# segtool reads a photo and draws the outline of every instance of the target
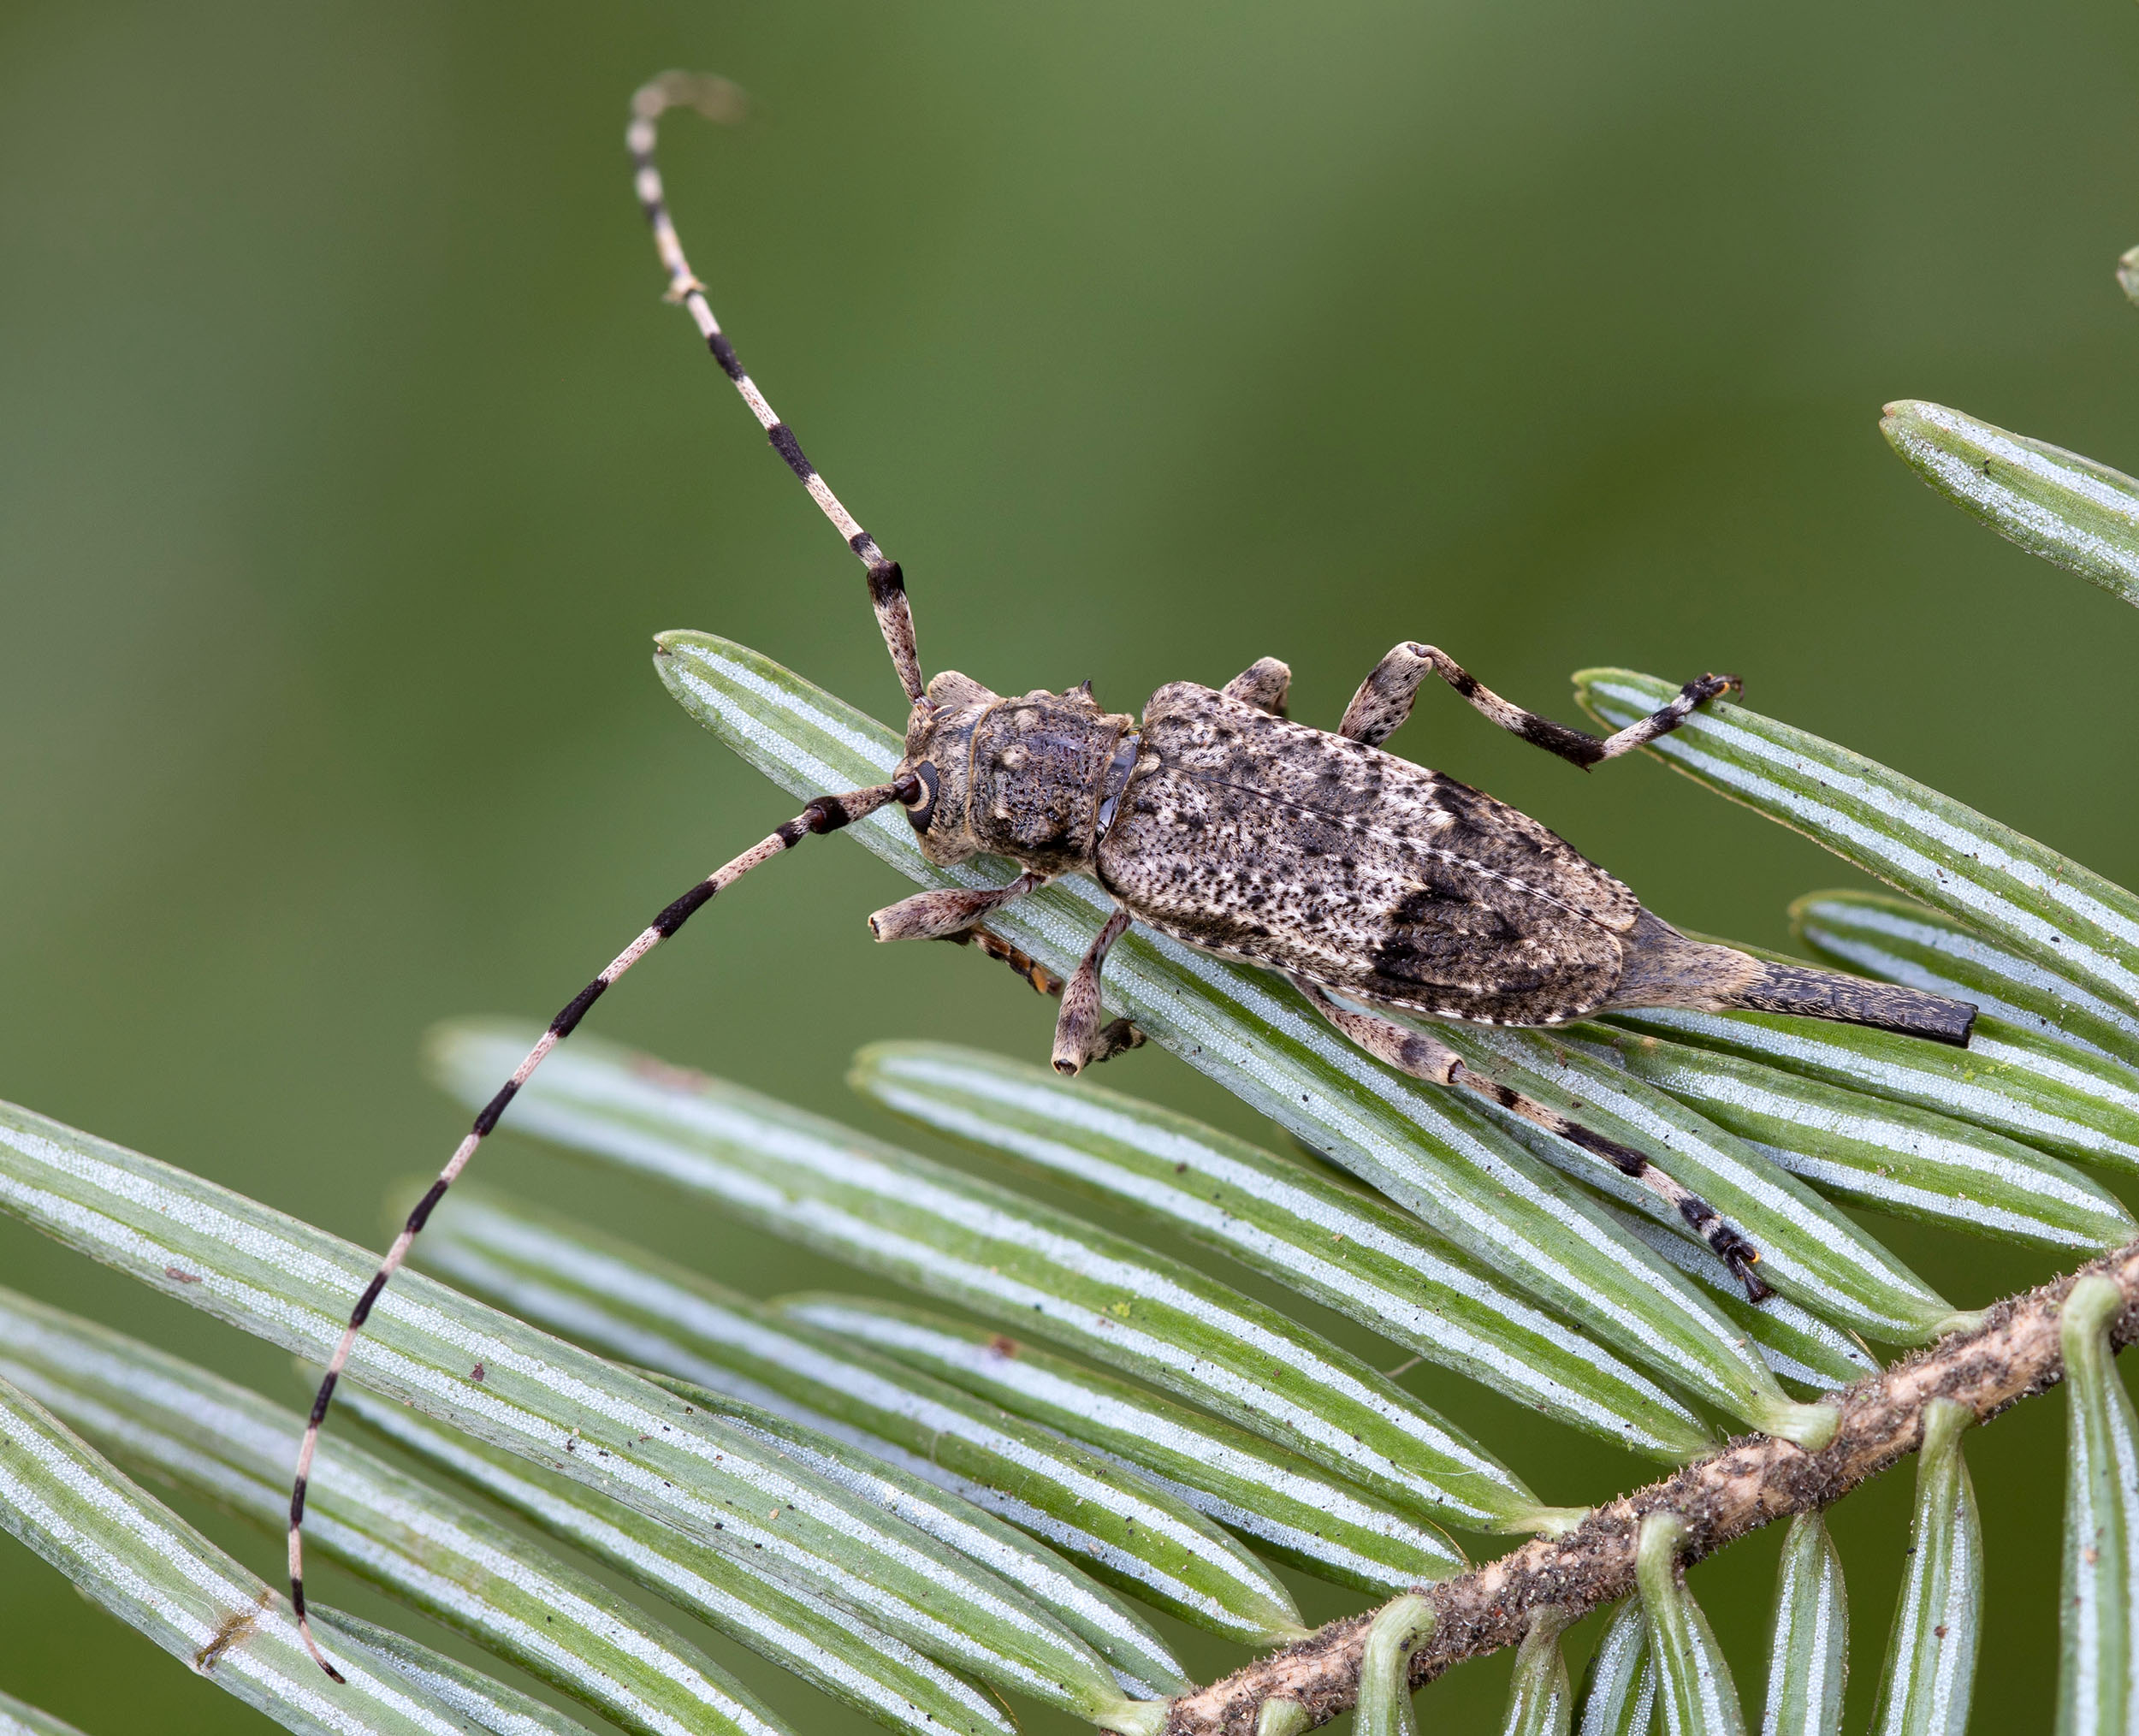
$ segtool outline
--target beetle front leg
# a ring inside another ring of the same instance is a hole
[[[933,891],[915,894],[873,914],[868,920],[873,937],[880,942],[910,939],[944,939],[961,933],[990,913],[1045,885],[1046,877],[1028,871],[1001,888]]]
[[[1095,938],[1064,989],[1052,1048],[1052,1064],[1056,1072],[1073,1075],[1132,1043],[1120,1041],[1116,1025],[1136,1036],[1123,1020],[1101,1029],[1100,975],[1107,953],[1134,920],[1127,909],[1117,906]]]
[[[1275,658],[1263,657],[1225,684],[1221,690],[1225,696],[1254,707],[1279,718],[1285,717],[1291,672],[1288,665]]]
[[[1469,1068],[1449,1046],[1384,1016],[1342,1007],[1318,984],[1296,975],[1289,978],[1328,1022],[1370,1055],[1412,1076],[1474,1093],[1596,1156],[1662,1199],[1727,1266],[1756,1304],[1773,1294],[1754,1269],[1761,1257],[1757,1247],[1708,1203],[1654,1164],[1643,1153],[1573,1121],[1547,1105]]]
[[[1409,718],[1420,683],[1429,672],[1437,674],[1483,715],[1500,727],[1585,769],[1644,745],[1677,728],[1700,703],[1741,687],[1737,676],[1709,674],[1686,684],[1680,695],[1660,710],[1608,738],[1598,738],[1522,709],[1490,691],[1438,648],[1408,641],[1392,649],[1360,685],[1346,710],[1338,733],[1371,746],[1378,746]]]

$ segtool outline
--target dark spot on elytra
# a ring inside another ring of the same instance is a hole
[[[1471,902],[1467,889],[1450,882],[1428,879],[1417,884],[1398,904],[1390,913],[1390,921],[1398,926],[1419,926],[1438,922],[1450,906],[1467,906]]]

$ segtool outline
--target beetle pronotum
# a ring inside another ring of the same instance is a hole
[[[1618,1007],[1746,1008],[1812,1016],[1964,1045],[1976,1010],[1964,1002],[1754,957],[1682,936],[1545,827],[1477,791],[1381,751],[1433,674],[1498,726],[1586,768],[1673,731],[1699,705],[1738,686],[1736,677],[1703,675],[1651,716],[1601,739],[1509,704],[1431,644],[1400,643],[1363,681],[1334,735],[1286,720],[1289,669],[1266,657],[1217,690],[1183,681],[1161,687],[1138,716],[1103,712],[1088,686],[1005,698],[958,672],[923,677],[902,573],[833,494],[738,360],[679,244],[653,157],[659,116],[678,105],[732,119],[738,96],[724,80],[671,72],[637,92],[627,135],[637,187],[669,286],[778,452],[864,567],[879,626],[910,708],[904,759],[889,783],[821,797],[674,900],[561,1010],[474,1123],[402,1228],[353,1309],[317,1389],[296,1464],[287,1540],[292,1600],[308,1646],[331,1676],[306,1620],[300,1543],[305,1489],[320,1429],[358,1334],[428,1218],[532,1073],[614,982],[719,892],[796,844],[899,803],[931,860],[951,864],[984,852],[1010,857],[1023,871],[998,890],[919,892],[869,917],[875,939],[975,939],[1061,999],[1052,1063],[1070,1075],[1142,1040],[1124,1021],[1102,1022],[1101,974],[1109,947],[1139,921],[1199,948],[1283,972],[1329,1022],[1370,1053],[1409,1075],[1474,1092],[1605,1158],[1663,1198],[1761,1300],[1757,1250],[1705,1203],[1635,1152],[1472,1069],[1445,1044],[1386,1015],[1545,1027]],[[990,911],[1071,872],[1093,875],[1117,905],[1070,978],[1060,982],[978,927]]]

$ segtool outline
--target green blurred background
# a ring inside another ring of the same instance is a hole
[[[2111,268],[2139,233],[2139,13],[2113,0],[1719,6],[1704,0],[1228,6],[123,5],[72,0],[0,10],[0,1093],[374,1244],[389,1185],[435,1165],[462,1124],[415,1064],[427,1024],[473,1010],[544,1016],[666,899],[789,811],[668,701],[647,663],[653,631],[703,626],[756,645],[892,720],[902,714],[855,569],[659,293],[619,144],[626,93],[663,65],[717,68],[760,99],[739,134],[674,121],[667,160],[682,229],[744,357],[832,481],[910,574],[926,658],[1003,686],[1093,680],[1119,706],[1181,676],[1217,683],[1266,652],[1293,663],[1295,715],[1326,724],[1389,643],[1431,637],[1506,693],[1564,714],[1575,667],[1742,670],[1751,702],[1899,767],[2128,881],[2139,869],[2131,613],[2000,542],[1924,491],[1875,433],[1882,400],[1926,396],[2125,466],[2139,465],[2139,323]],[[872,947],[861,917],[901,887],[844,843],[766,872],[599,1010],[603,1032],[843,1115],[850,1051],[900,1033],[1044,1054],[1052,1009],[969,952]],[[1431,692],[1397,746],[1538,812],[1680,923],[1781,945],[1788,897],[1851,877],[1814,848],[1640,761],[1582,778]],[[24,1550],[0,1541],[0,1686],[104,1733],[269,1727],[89,1607]],[[2006,1418],[1971,1447],[1994,1570],[1978,1728],[2043,1725],[2053,1674],[2061,1404]],[[507,1139],[481,1168],[765,1294],[840,1275]],[[282,1358],[0,1222],[0,1277],[298,1399]],[[1443,1376],[1409,1377],[1558,1502],[1603,1497],[1645,1472]],[[1901,1558],[1905,1473],[1840,1509],[1858,1624],[1853,1723],[1867,1715]],[[1694,1575],[1756,1703],[1774,1538]],[[1893,1246],[1958,1302],[1977,1303],[2044,1274],[2047,1263],[1889,1224]],[[1249,1117],[1151,1049],[1106,1080],[1252,1132]],[[1461,1671],[1421,1703],[1447,1728],[1494,1720],[1505,1659]],[[863,1729],[746,1659],[738,1666],[815,1732]],[[276,1543],[186,1508],[270,1579]],[[320,1595],[377,1615],[387,1607],[329,1567]]]

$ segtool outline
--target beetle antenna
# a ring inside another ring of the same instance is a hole
[[[888,559],[836,496],[804,454],[793,432],[777,415],[738,358],[710,307],[704,287],[689,265],[671,219],[655,156],[659,117],[672,108],[688,107],[720,123],[739,120],[746,102],[739,87],[712,75],[669,71],[647,82],[633,96],[626,142],[634,163],[636,190],[669,281],[667,298],[684,305],[711,352],[764,430],[771,443],[865,567],[872,604],[900,682],[910,702],[919,703],[926,694],[910,612],[899,563]]]
[[[353,1310],[317,1391],[298,1454],[290,1502],[287,1543],[291,1601],[301,1637],[314,1660],[337,1683],[346,1680],[323,1656],[311,1630],[304,1589],[302,1531],[308,1483],[321,1430],[342,1372],[379,1296],[404,1262],[412,1241],[514,1097],[553,1049],[573,1031],[595,1001],[654,948],[676,933],[697,909],[749,872],[792,847],[804,837],[836,831],[895,800],[910,806],[921,797],[921,781],[910,773],[888,784],[816,799],[755,846],[714,871],[665,908],[633,941],[558,1013],[506,1083],[481,1111],[433,1184],[415,1206]]]

